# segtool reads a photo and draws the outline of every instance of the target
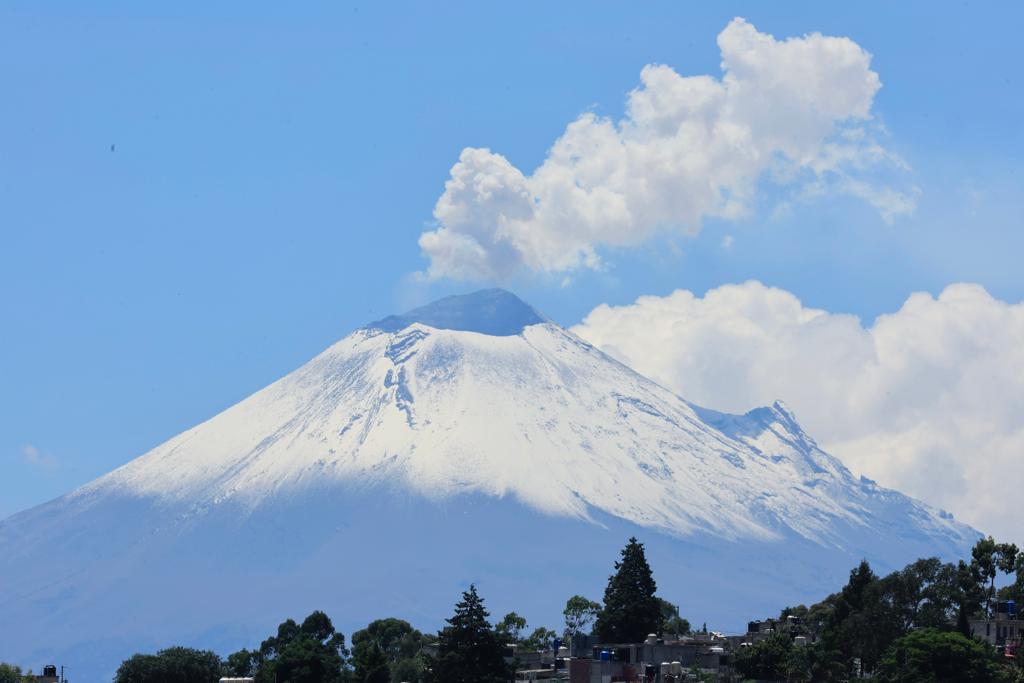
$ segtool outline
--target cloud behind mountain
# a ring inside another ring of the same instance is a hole
[[[953,284],[934,297],[924,292],[911,295],[899,310],[865,325],[857,317],[805,307],[794,294],[753,281],[710,289],[702,298],[682,289],[664,297],[645,296],[628,306],[595,308],[573,331],[613,356],[694,401],[739,412],[781,397],[796,410],[811,433],[855,470],[954,512],[980,528],[1022,541],[1019,522],[1007,513],[998,492],[1024,475],[1024,427],[1024,303],[1013,304],[996,299],[978,284]]]

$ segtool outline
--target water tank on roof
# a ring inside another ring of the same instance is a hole
[[[611,657],[611,653],[607,650],[602,650],[600,653],[600,661],[604,662],[606,661],[610,661]]]
[[[52,665],[45,665],[43,668],[43,677],[57,677],[57,670],[56,666]]]

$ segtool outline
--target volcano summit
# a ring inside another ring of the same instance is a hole
[[[348,632],[377,617],[400,616],[427,629],[438,625],[465,584],[476,582],[496,615],[514,609],[538,625],[558,626],[565,599],[578,592],[598,598],[619,548],[630,534],[646,543],[662,596],[681,604],[684,615],[725,629],[829,593],[863,556],[884,571],[922,556],[958,557],[966,553],[978,534],[949,515],[852,474],[815,444],[781,403],[733,416],[698,407],[617,362],[502,289],[444,299],[355,331],[291,374],[140,457],[65,496],[0,522],[0,661],[75,661],[81,680],[105,675],[136,650],[185,643],[228,650],[250,645],[284,618],[323,608]]]

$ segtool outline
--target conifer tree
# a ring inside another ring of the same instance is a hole
[[[454,615],[446,620],[449,625],[440,631],[438,641],[438,655],[431,663],[430,679],[438,683],[505,683],[511,679],[513,673],[504,660],[504,647],[494,629],[487,620],[489,615],[475,587],[471,585],[456,605]]]
[[[615,563],[616,573],[610,577],[604,596],[604,604],[595,624],[595,631],[603,642],[642,642],[648,634],[659,632],[661,621],[661,604],[655,596],[656,586],[650,567],[645,557],[643,545],[633,537],[622,551],[622,560]]]

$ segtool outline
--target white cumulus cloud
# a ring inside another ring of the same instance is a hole
[[[881,316],[866,327],[857,317],[806,308],[794,294],[753,282],[710,289],[702,298],[682,289],[664,297],[647,296],[621,307],[598,306],[573,331],[620,360],[698,404],[739,413],[781,398],[792,407],[808,432],[855,471],[951,511],[983,531],[1024,542],[1016,498],[1024,472],[1024,303],[1009,304],[993,297],[977,284],[953,284],[936,297],[923,293],[912,294],[897,312]]]
[[[490,149],[465,148],[434,208],[435,229],[422,233],[418,244],[430,261],[427,276],[469,279],[503,279],[523,269],[548,273],[601,267],[597,247],[638,245],[660,229],[696,234],[704,217],[736,218],[750,212],[760,181],[793,187],[795,199],[804,200],[832,192],[851,194],[875,206],[887,218],[914,210],[914,196],[873,181],[873,172],[881,167],[902,168],[903,163],[874,140],[869,131],[873,98],[882,84],[870,67],[871,55],[848,38],[814,34],[779,41],[738,17],[719,34],[722,76],[683,76],[666,65],[647,65],[640,73],[640,85],[628,95],[625,115],[619,122],[587,112],[577,118],[554,143],[542,164],[528,175]]]

